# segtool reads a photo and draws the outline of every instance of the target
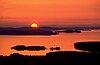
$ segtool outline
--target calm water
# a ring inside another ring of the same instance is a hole
[[[82,31],[82,33],[60,33],[59,35],[45,36],[33,36],[35,35],[31,36],[13,36],[1,35],[0,38],[0,55],[8,55],[12,53],[19,53],[25,55],[44,55],[49,52],[51,52],[50,47],[59,47],[62,49],[60,50],[66,51],[64,50],[69,51],[76,51],[74,48],[74,44],[75,42],[86,41],[100,41],[100,30],[96,30],[92,31]],[[43,51],[21,51],[11,50],[10,48],[14,46],[15,46],[17,45],[21,45],[32,46],[30,45],[35,46],[45,46],[47,49]]]

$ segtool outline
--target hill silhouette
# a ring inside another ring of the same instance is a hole
[[[100,61],[100,54],[98,53],[91,53],[83,52],[69,51],[60,51],[58,52],[51,52],[46,54],[46,56],[33,56],[29,55],[31,56],[26,55],[22,55],[17,53],[10,54],[10,56],[0,56],[0,65],[82,65],[86,64],[93,65],[94,64],[95,65],[99,65],[100,63],[99,59]]]

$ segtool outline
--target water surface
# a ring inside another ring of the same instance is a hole
[[[22,35],[24,36],[20,36],[10,35],[11,36],[5,35],[0,35],[0,55],[10,55],[12,53],[19,53],[25,55],[44,55],[49,52],[51,52],[50,47],[60,47],[62,51],[76,51],[74,48],[74,44],[75,42],[90,41],[100,41],[100,30],[95,30],[91,31],[82,31],[82,33],[61,33],[58,35],[44,36],[40,36],[32,35],[26,36]],[[11,46],[12,47],[17,45],[21,45],[32,46],[30,45],[35,46],[45,46],[47,49],[43,51],[21,51],[11,50]]]

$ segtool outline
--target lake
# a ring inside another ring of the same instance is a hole
[[[0,35],[0,55],[10,55],[12,53],[19,53],[25,55],[44,55],[49,52],[55,52],[56,51],[51,51],[50,48],[51,47],[59,47],[62,49],[59,51],[79,51],[74,48],[74,44],[75,42],[90,41],[100,41],[100,30],[93,30],[91,31],[83,31],[80,33],[61,33],[58,35],[45,36],[29,35],[25,36],[27,35],[24,36],[24,35],[15,36],[17,35]],[[10,48],[17,45],[21,45],[32,46],[44,46],[48,49],[41,51],[26,51],[28,50],[22,51],[17,51]]]

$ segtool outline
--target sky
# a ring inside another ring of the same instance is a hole
[[[48,24],[50,25],[58,23],[58,25],[69,24],[81,24],[79,23],[84,24],[100,24],[99,22],[100,20],[100,0],[0,0],[0,25],[5,26],[10,25],[10,24],[14,26],[15,24],[17,25],[21,24],[22,26],[26,25],[26,26],[31,24],[32,23],[36,22],[37,23],[43,25],[48,25]]]

